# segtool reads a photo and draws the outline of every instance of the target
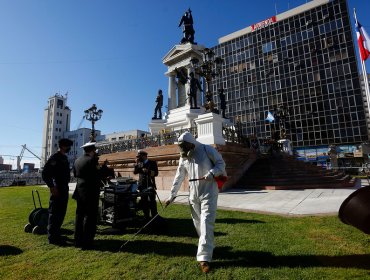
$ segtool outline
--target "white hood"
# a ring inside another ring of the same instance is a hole
[[[178,139],[179,144],[180,143],[183,142],[193,143],[191,144],[197,145],[199,144],[190,132],[184,132]]]

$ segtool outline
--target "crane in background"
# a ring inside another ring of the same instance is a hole
[[[81,120],[76,129],[74,130],[78,130],[81,126],[85,118],[85,115],[84,115]]]
[[[17,169],[20,173],[21,169],[21,161],[23,157],[24,153],[25,149],[26,150],[41,161],[41,158],[34,153],[28,148],[27,148],[26,144],[22,145],[21,144],[22,149],[20,154],[21,155],[17,156]]]

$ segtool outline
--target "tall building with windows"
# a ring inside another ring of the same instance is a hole
[[[286,117],[287,138],[291,140],[294,147],[304,147],[360,143],[368,139],[367,125],[365,116],[354,42],[348,8],[346,0],[315,0],[280,14],[276,15],[219,39],[219,44],[213,48],[216,54],[225,60],[221,74],[213,80],[212,87],[215,103],[219,106],[218,91],[223,88],[227,98],[226,116],[234,120],[240,118],[244,135],[255,135],[260,138],[270,138],[279,133],[280,127],[276,119],[271,123],[265,120],[269,111],[276,116],[278,108],[286,108],[288,113]]]
[[[58,150],[58,141],[63,138],[64,133],[70,130],[71,112],[70,108],[67,105],[67,96],[63,96],[59,94],[54,94],[56,95],[50,97],[48,101],[48,105],[44,111],[44,118],[43,135],[42,146],[41,167],[43,167],[49,157],[53,154]]]

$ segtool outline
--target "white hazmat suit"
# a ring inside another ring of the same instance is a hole
[[[167,201],[172,201],[175,197],[187,173],[189,179],[198,179],[204,177],[204,180],[201,180],[189,182],[189,203],[191,207],[191,211],[193,222],[199,237],[197,256],[197,261],[202,262],[211,262],[214,246],[214,227],[216,216],[218,193],[218,188],[213,176],[226,175],[225,168],[225,163],[220,154],[216,149],[211,146],[202,144],[195,140],[191,133],[185,132],[178,139],[179,143],[186,142],[194,144],[195,148],[188,157],[181,157],[179,163],[171,191],[171,195]]]

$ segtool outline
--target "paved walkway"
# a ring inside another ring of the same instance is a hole
[[[251,212],[256,212],[286,215],[320,215],[337,214],[342,203],[355,189],[316,189],[294,190],[253,190],[233,189],[219,194],[218,205],[220,209],[230,209]],[[174,202],[179,203],[187,204],[188,198],[187,199],[188,192],[178,192],[179,197]],[[169,195],[169,191],[158,190],[158,195],[163,202]],[[369,185],[367,180],[361,180],[361,186]],[[70,184],[70,193],[75,188],[74,184]]]

